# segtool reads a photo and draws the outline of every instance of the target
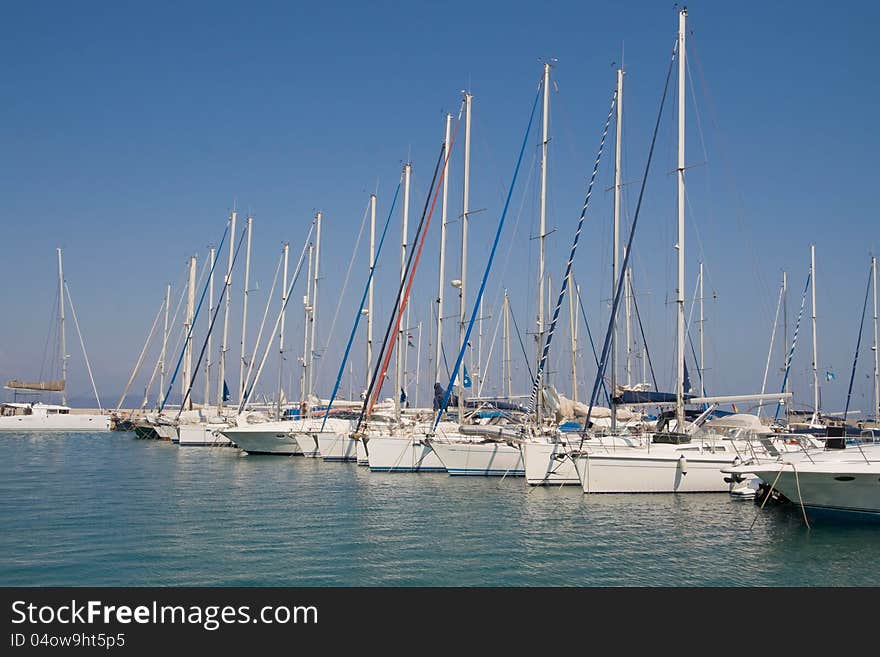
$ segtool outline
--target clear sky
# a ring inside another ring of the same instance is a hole
[[[370,192],[378,191],[380,226],[405,161],[413,163],[410,234],[420,217],[447,112],[458,113],[463,88],[474,93],[471,208],[469,252],[468,295],[473,299],[509,184],[544,58],[554,58],[551,116],[547,259],[555,299],[619,66],[625,67],[623,139],[626,226],[631,220],[679,18],[673,2],[448,2],[442,3],[37,2],[6,4],[2,13],[3,102],[0,106],[0,183],[4,212],[0,257],[4,319],[0,326],[0,379],[39,377],[54,313],[57,247],[63,248],[65,272],[103,403],[113,407],[143,345],[169,282],[174,310],[187,258],[196,253],[201,270],[210,243],[218,243],[231,207],[254,217],[248,349],[252,349],[283,241],[289,241],[294,262],[315,211],[325,212],[318,304],[318,395],[329,395],[366,276],[366,243],[353,252]],[[706,263],[706,388],[717,395],[756,392],[760,388],[782,271],[789,272],[789,334],[793,328],[809,264],[809,244],[817,244],[818,369],[836,376],[821,387],[824,410],[843,410],[871,253],[878,247],[876,37],[880,11],[876,3],[769,2],[761,4],[696,2],[689,4],[687,296],[692,298],[699,261]],[[676,109],[672,92],[664,114],[633,250],[634,282],[660,388],[672,383],[675,277]],[[517,323],[524,333],[535,327],[540,133],[531,134],[496,262],[487,287],[483,326],[484,394],[499,391],[501,331],[488,358],[500,311],[500,289],[508,287]],[[613,144],[609,138],[575,270],[592,332],[601,341],[609,314]],[[437,296],[438,208],[413,293],[412,334],[422,325],[422,349],[410,348],[411,397],[427,403],[433,376],[431,303]],[[383,336],[399,276],[400,212],[395,213],[377,273],[375,341]],[[302,349],[302,285],[297,286],[288,314],[285,392],[298,398],[297,357]],[[798,403],[811,404],[809,299],[790,376]],[[228,365],[230,388],[238,384],[243,266],[233,276]],[[867,412],[872,394],[870,305],[851,408]],[[74,327],[68,322],[71,397],[86,404],[90,388]],[[551,379],[570,395],[567,315],[551,357]],[[461,212],[461,140],[451,156],[450,218]],[[460,222],[449,224],[447,280],[459,277]],[[364,385],[363,331],[353,349],[354,392]],[[515,391],[530,389],[523,357],[513,340]],[[580,398],[596,372],[588,351],[579,355]],[[271,356],[261,388],[269,396],[277,384],[277,357]],[[142,390],[158,354],[154,340],[135,388]],[[458,331],[450,324],[443,341],[452,362]],[[779,336],[768,388],[779,389]],[[454,289],[446,285],[447,314],[458,313]],[[205,337],[202,316],[195,346]],[[533,337],[523,337],[532,358]]]

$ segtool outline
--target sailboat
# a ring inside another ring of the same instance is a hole
[[[675,424],[672,430],[665,430],[632,437],[633,444],[615,449],[603,449],[591,446],[573,453],[571,457],[585,493],[731,492],[738,487],[748,486],[748,481],[729,478],[720,470],[741,462],[761,447],[771,452],[777,451],[772,440],[753,441],[735,438],[712,430],[695,430],[698,422],[687,423],[684,403],[717,405],[748,400],[783,399],[787,393],[776,395],[751,395],[720,397],[686,397],[685,384],[684,245],[684,172],[686,168],[684,142],[685,92],[685,44],[687,8],[680,10],[677,46],[678,68],[678,222],[677,349],[677,367],[675,401]],[[609,328],[611,332],[620,292],[618,288]],[[593,436],[591,440],[601,442],[601,436]],[[701,414],[702,419],[708,416],[708,409]],[[780,444],[788,445],[784,439]]]
[[[102,432],[111,430],[111,419],[110,414],[78,413],[66,404],[67,352],[65,329],[65,294],[70,299],[63,273],[62,252],[59,247],[57,251],[59,295],[58,300],[60,370],[61,374],[59,379],[33,382],[14,379],[7,381],[4,387],[18,394],[60,393],[62,404],[48,404],[41,402],[23,402],[13,401],[0,404],[0,432],[39,431],[83,431]],[[76,326],[79,331],[76,315],[71,302],[71,309]],[[91,378],[91,371],[84,351],[87,367]]]

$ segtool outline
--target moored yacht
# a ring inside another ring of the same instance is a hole
[[[72,413],[70,407],[64,405],[48,404],[40,402],[31,403],[15,402],[8,402],[0,405],[0,431],[93,431],[97,432],[110,431],[110,415],[83,413]]]

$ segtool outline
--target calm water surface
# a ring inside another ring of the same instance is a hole
[[[578,487],[528,488],[522,479],[453,477],[443,474],[376,474],[363,467],[295,457],[249,457],[232,448],[181,448],[166,442],[136,440],[133,433],[4,435],[0,439],[0,585],[145,586],[173,585],[386,586],[540,586],[880,586],[880,525],[859,526],[817,521],[809,531],[796,511],[778,508],[760,511],[753,503],[733,501],[726,494],[584,496]]]

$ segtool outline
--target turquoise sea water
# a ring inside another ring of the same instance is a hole
[[[376,474],[363,467],[298,457],[250,457],[233,448],[181,448],[166,442],[136,440],[133,433],[4,435],[0,439],[0,585],[191,586],[471,586],[880,586],[880,525],[853,525],[816,521],[809,531],[796,509],[759,509],[751,502],[733,501],[726,494],[584,496],[578,487],[528,488],[522,478],[451,477],[445,474]]]

